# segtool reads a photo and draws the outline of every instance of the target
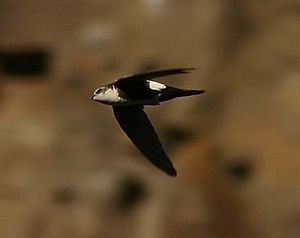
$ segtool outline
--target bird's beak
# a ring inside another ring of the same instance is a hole
[[[94,100],[94,96],[93,97],[92,95],[91,100]]]

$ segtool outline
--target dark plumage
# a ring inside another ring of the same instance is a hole
[[[166,154],[150,121],[144,111],[143,112],[144,105],[157,105],[161,102],[173,99],[173,98],[200,94],[205,92],[202,90],[181,89],[173,87],[151,80],[151,79],[169,75],[189,73],[193,68],[175,68],[155,71],[123,77],[112,83],[97,89],[96,90],[92,99],[112,106],[114,114],[120,126],[135,145],[144,155],[147,158],[156,166],[167,173],[172,176],[176,176],[177,173],[171,162]]]

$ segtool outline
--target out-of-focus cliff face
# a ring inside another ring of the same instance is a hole
[[[121,1],[5,1],[0,2],[0,54],[1,58],[0,103],[0,237],[60,238],[69,237],[141,237],[145,238],[170,237],[174,238],[189,237],[276,237],[295,238],[300,234],[300,68],[300,5],[298,1],[288,0],[260,1],[232,0],[228,1],[194,0],[185,1],[149,0]],[[203,95],[166,102],[159,107],[148,107],[146,110],[178,172],[176,180],[167,176],[149,164],[130,142],[118,126],[109,107],[92,102],[90,98],[95,88],[126,74],[166,67],[197,67],[193,74],[162,79],[166,83],[180,87],[204,89],[208,92]]]

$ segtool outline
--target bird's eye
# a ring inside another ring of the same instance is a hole
[[[100,94],[102,90],[103,89],[100,88],[96,89],[97,90],[93,93],[96,94]]]

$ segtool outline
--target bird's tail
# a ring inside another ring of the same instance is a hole
[[[162,102],[173,99],[173,98],[189,96],[201,94],[205,92],[204,90],[200,90],[184,89],[180,89],[172,87],[167,87],[162,93],[159,101]]]

